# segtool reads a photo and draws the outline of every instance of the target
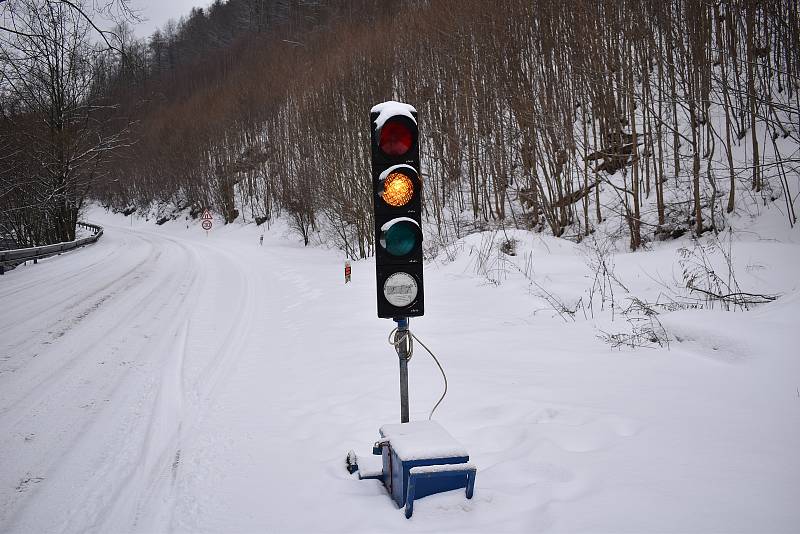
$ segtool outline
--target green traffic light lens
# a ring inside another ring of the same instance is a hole
[[[413,222],[407,221],[401,221],[391,226],[381,234],[380,243],[383,248],[390,254],[394,256],[404,256],[410,253],[416,247],[418,238],[417,226]]]

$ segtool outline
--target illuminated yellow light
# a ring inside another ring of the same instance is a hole
[[[399,172],[392,172],[385,180],[384,184],[383,199],[389,205],[393,207],[399,207],[403,206],[409,202],[414,194],[414,186],[412,180],[407,176]]]

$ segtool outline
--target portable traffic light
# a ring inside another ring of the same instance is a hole
[[[374,209],[378,318],[416,317],[424,315],[424,294],[423,287],[421,209],[422,184],[420,179],[419,140],[416,109],[409,105],[392,101],[374,106],[371,111],[371,140],[372,174]]]

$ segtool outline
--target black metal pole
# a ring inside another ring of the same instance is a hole
[[[400,379],[401,422],[405,423],[409,422],[408,374],[408,360],[409,356],[408,351],[410,340],[405,338],[410,335],[408,329],[408,318],[400,318],[395,320],[398,325],[394,340],[399,359]]]

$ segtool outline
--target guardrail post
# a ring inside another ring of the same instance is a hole
[[[78,248],[90,243],[95,243],[103,233],[103,229],[100,225],[95,225],[79,222],[77,226],[90,229],[94,232],[91,237],[73,240],[69,242],[65,242],[42,246],[35,246],[22,249],[16,249],[0,251],[0,275],[5,274],[6,266],[11,264],[11,268],[21,264],[25,264],[32,259],[34,264],[38,264],[38,259],[58,255],[64,252]]]

